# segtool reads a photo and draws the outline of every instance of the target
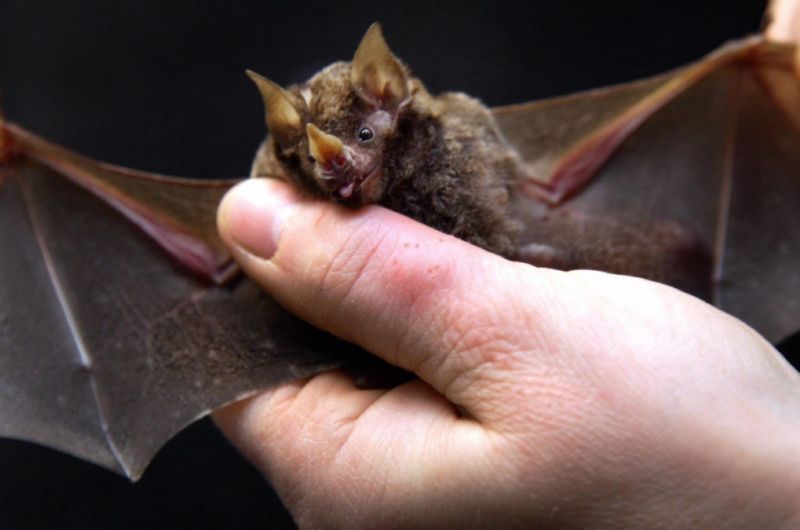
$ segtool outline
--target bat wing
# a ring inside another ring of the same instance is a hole
[[[630,84],[547,101],[495,109],[495,114],[509,141],[519,148],[531,177],[520,184],[515,206],[525,226],[520,253],[524,259],[565,268],[591,268],[646,277],[668,283],[704,298],[747,322],[774,343],[800,328],[800,222],[796,219],[800,198],[800,85],[791,65],[795,47],[753,38],[729,44],[696,64],[670,74]]]
[[[0,247],[4,251],[0,295],[0,435],[51,446],[137,479],[158,449],[184,426],[218,406],[282,381],[310,375],[342,364],[352,349],[288,314],[245,278],[232,279],[225,285],[209,284],[208,279],[231,277],[229,261],[213,229],[215,205],[230,182],[199,183],[119,170],[62,150],[7,124],[5,141],[20,155],[3,167],[0,195]],[[170,251],[176,259],[167,259],[159,245]],[[118,210],[137,223],[129,223]]]
[[[161,445],[184,426],[217,406],[275,383],[339,365],[358,353],[287,314],[247,280],[233,278],[235,269],[214,231],[214,209],[230,182],[201,183],[134,172],[94,162],[49,144],[10,124],[0,124],[0,157],[15,150],[18,158],[6,164],[0,194],[0,245],[10,251],[0,272],[0,434],[53,446],[136,479]],[[773,341],[798,328],[800,281],[800,225],[793,220],[800,199],[800,116],[797,86],[789,68],[791,49],[752,39],[729,46],[686,70],[640,82],[546,102],[496,109],[496,115],[508,139],[518,147],[531,172],[514,204],[524,224],[522,251],[536,261],[568,268],[595,268],[654,278],[706,297],[754,326]],[[175,258],[163,259],[165,249]]]

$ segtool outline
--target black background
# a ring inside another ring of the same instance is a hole
[[[246,1],[227,4],[212,2],[72,1],[3,0],[0,4],[0,87],[6,116],[33,131],[95,158],[160,173],[202,177],[246,176],[253,153],[264,133],[261,98],[242,72],[249,67],[283,84],[301,80],[333,60],[349,60],[368,24],[381,20],[390,47],[414,69],[432,91],[462,90],[482,98],[489,105],[507,104],[627,81],[673,68],[699,57],[727,40],[758,31],[764,6],[762,1],[693,0],[666,2],[593,0],[567,1],[491,2],[447,8],[429,1],[377,5],[372,2],[327,2],[277,3]],[[183,432],[159,454],[140,482],[134,485],[109,472],[58,453],[21,442],[0,440],[0,528],[172,528],[181,527],[292,528],[291,520],[265,482],[228,446],[207,419]],[[797,337],[783,349],[797,355]]]

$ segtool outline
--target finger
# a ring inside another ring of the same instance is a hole
[[[428,430],[432,424],[443,423],[446,427],[457,424],[459,418],[453,406],[418,379],[391,390],[364,390],[356,388],[351,378],[342,371],[325,372],[306,380],[295,381],[219,409],[213,413],[214,420],[227,437],[260,468],[282,474],[297,475],[292,468],[294,460],[306,462],[310,457],[330,461],[345,443],[362,435],[353,433],[356,428],[369,430],[371,440],[383,436],[388,440],[395,440],[400,436],[406,436],[411,423],[423,423]]]
[[[773,0],[770,4],[768,25],[766,29],[766,33],[767,37],[773,40],[800,43],[800,1],[794,0]]]
[[[368,517],[369,506],[393,506],[402,511],[410,505],[424,506],[435,488],[483,497],[479,478],[487,473],[487,456],[498,441],[475,423],[460,419],[449,402],[419,379],[388,391],[357,390],[349,377],[341,372],[331,372],[286,385],[216,411],[213,418],[223,432],[270,481],[295,517],[302,520],[309,507],[326,506],[326,517],[337,519],[336,509],[343,511],[339,518],[352,521],[354,517]],[[348,501],[348,496],[363,499],[358,506]],[[477,490],[465,488],[463,484],[476,484]],[[352,508],[356,513],[345,513]]]
[[[292,463],[304,455],[317,455],[327,447],[339,447],[347,435],[347,427],[356,421],[386,390],[358,390],[348,375],[339,371],[321,373],[314,377],[285,384],[247,399],[236,402],[214,412],[213,416],[216,423],[227,437],[258,467],[269,476],[279,476],[285,473],[291,474]],[[326,441],[309,452],[299,448],[298,444],[313,444],[312,440]]]
[[[766,36],[771,40],[782,42],[788,42],[796,45],[794,57],[794,68],[796,77],[800,80],[800,0],[773,0],[769,6],[768,15],[767,19],[768,23],[765,32]]]
[[[519,353],[519,345],[536,339],[536,320],[550,317],[548,303],[536,304],[537,293],[546,293],[548,282],[540,282],[529,274],[519,275],[520,266],[383,208],[371,206],[353,212],[331,203],[300,200],[285,184],[267,179],[252,179],[234,188],[224,199],[219,212],[219,230],[244,270],[289,310],[344,339],[355,343],[394,364],[415,372],[457,403],[465,403],[458,394],[470,389],[474,395],[473,380],[480,379],[481,367],[499,361],[512,364]],[[551,277],[555,271],[542,271],[540,275]],[[521,302],[520,290],[526,293]]]

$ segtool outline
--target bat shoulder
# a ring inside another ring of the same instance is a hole
[[[490,109],[478,99],[462,92],[446,92],[435,97],[435,114],[441,117],[447,129],[467,131],[472,130],[480,130],[488,128],[497,129],[497,123]]]

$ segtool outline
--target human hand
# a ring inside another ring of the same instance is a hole
[[[770,0],[768,10],[768,22],[765,32],[768,38],[777,41],[800,43],[800,1],[796,0]],[[800,48],[798,51],[796,64],[800,67]]]
[[[353,212],[335,205],[301,200],[281,182],[254,178],[238,186],[224,199],[219,216],[220,231],[244,270],[284,306],[314,324],[418,375],[419,379],[388,390],[359,390],[343,372],[326,373],[277,388],[216,412],[215,419],[224,432],[269,479],[300,526],[361,528],[440,527],[724,527],[763,528],[800,523],[800,430],[800,377],[767,342],[741,322],[690,296],[649,281],[588,271],[560,272],[510,262],[375,205]]]

